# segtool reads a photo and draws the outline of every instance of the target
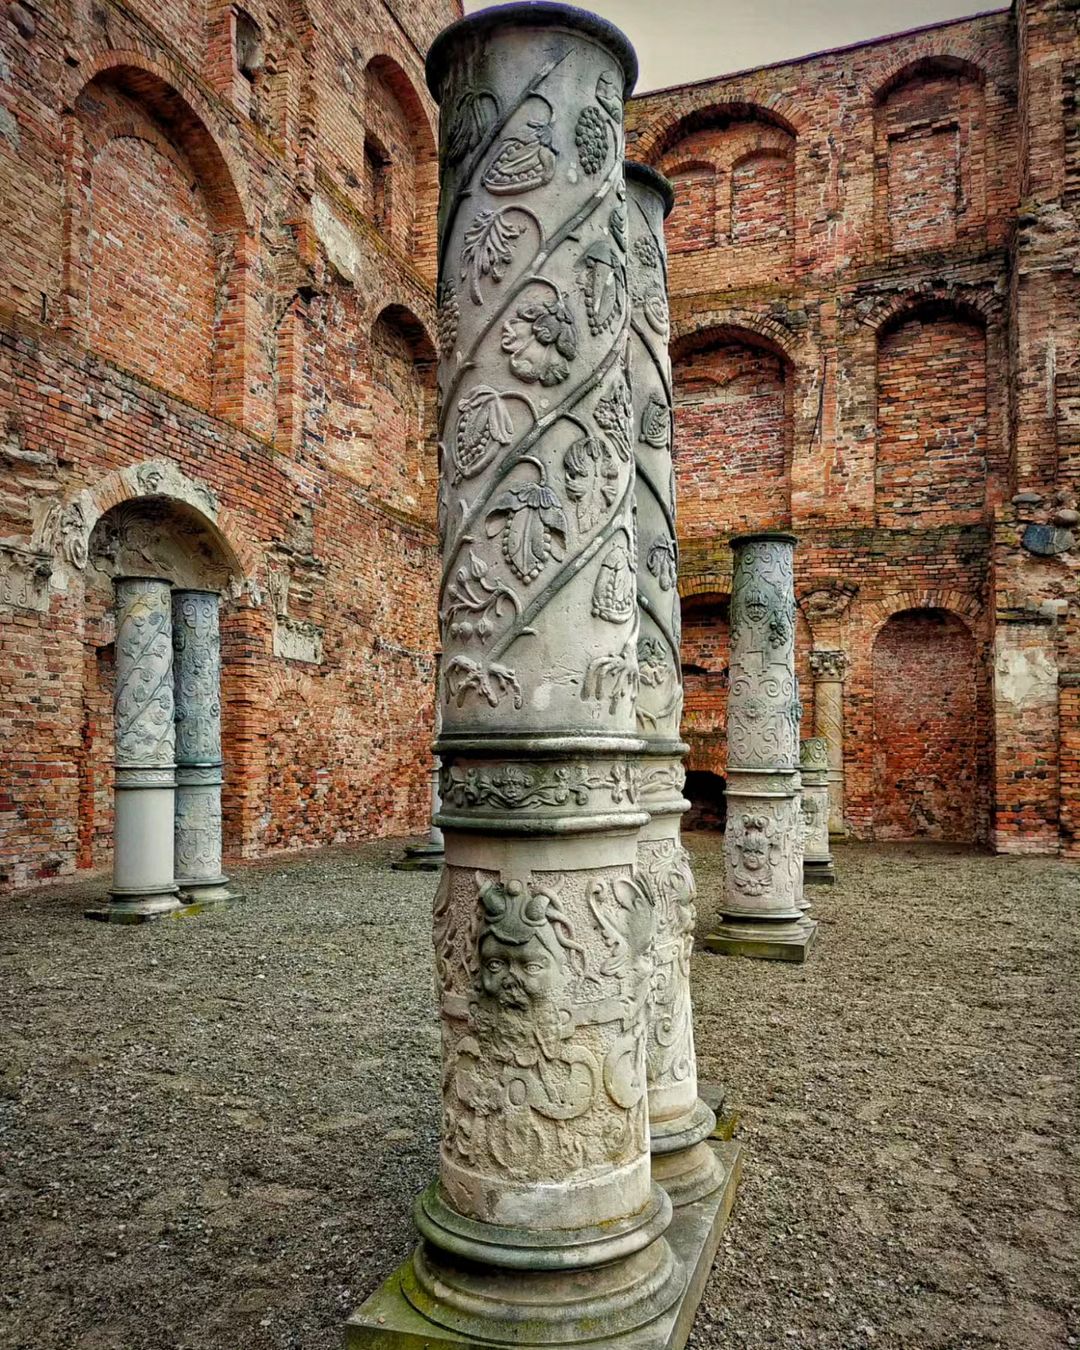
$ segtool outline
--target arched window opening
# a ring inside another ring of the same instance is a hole
[[[370,135],[365,138],[364,153],[364,209],[372,223],[384,234],[391,233],[391,162],[388,154],[377,138]]]
[[[388,306],[379,316],[371,332],[371,360],[374,425],[372,491],[400,509],[434,527],[438,471],[435,427],[436,357],[433,345],[418,318],[402,306]]]
[[[682,733],[690,748],[687,764],[688,770],[721,776],[726,768],[726,710],[729,679],[729,596],[716,594],[698,594],[683,601],[681,654],[684,689]]]

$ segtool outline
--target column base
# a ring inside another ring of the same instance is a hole
[[[390,864],[392,870],[413,871],[437,871],[442,868],[445,858],[444,845],[426,841],[419,844],[407,846],[401,856]]]
[[[704,937],[703,945],[709,950],[725,955],[732,955],[758,959],[781,960],[800,963],[804,961],[817,929],[817,922],[809,920],[771,922],[767,920],[751,920],[742,918],[730,921],[723,919],[717,932]]]
[[[703,1199],[724,1183],[724,1172],[706,1141],[712,1137],[717,1119],[711,1107],[699,1098],[689,1116],[650,1127],[651,1174],[654,1181],[664,1188],[676,1209]]]
[[[217,908],[242,897],[231,889],[228,878],[223,875],[216,878],[204,879],[191,879],[177,878],[181,902],[187,909],[197,912]]]
[[[803,877],[804,885],[835,885],[836,875],[832,858],[826,861],[813,861],[804,859],[803,870]]]
[[[178,888],[174,886],[167,891],[158,891],[150,894],[138,893],[111,892],[105,901],[84,911],[85,917],[106,922],[133,924],[178,917],[184,909],[184,902],[178,894]]]
[[[742,1146],[731,1143],[707,1144],[714,1153],[723,1176],[722,1184],[705,1198],[677,1210],[664,1235],[682,1273],[682,1290],[668,1306],[645,1324],[628,1331],[609,1330],[600,1319],[576,1323],[571,1316],[556,1340],[550,1332],[557,1323],[517,1320],[511,1328],[499,1318],[466,1330],[451,1329],[430,1320],[415,1308],[404,1291],[415,1294],[417,1275],[413,1260],[406,1261],[345,1323],[346,1350],[506,1350],[557,1345],[590,1345],[618,1350],[684,1350],[735,1197],[742,1166]],[[581,1305],[588,1299],[593,1278],[606,1279],[600,1268],[549,1273],[557,1281],[550,1294],[566,1305]],[[506,1278],[489,1267],[472,1266],[472,1277],[479,1287]],[[506,1288],[520,1299],[523,1285],[536,1275],[521,1271]]]

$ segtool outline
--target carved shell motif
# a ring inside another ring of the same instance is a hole
[[[656,395],[652,395],[642,414],[639,440],[655,449],[663,451],[668,449],[670,442],[670,427],[671,421],[669,408],[665,401]]]
[[[602,561],[593,592],[592,612],[597,617],[616,624],[626,623],[634,615],[636,603],[636,590],[633,560],[627,546],[620,542],[610,548]]]

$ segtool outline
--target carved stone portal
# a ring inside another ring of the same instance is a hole
[[[828,822],[829,816],[828,747],[823,737],[814,737],[802,741],[800,762],[802,782],[801,804],[804,832],[803,871],[804,884],[832,884],[836,878],[830,847]]]
[[[91,916],[133,922],[162,917],[180,909],[174,875],[175,746],[170,583],[155,577],[120,577],[115,580],[116,623],[114,712],[115,722],[115,819],[113,879],[107,909],[88,911]]]
[[[677,1328],[688,1272],[665,1236],[672,1219],[671,1199],[651,1178],[646,1068],[650,1001],[656,970],[653,899],[635,875],[638,830],[649,820],[640,800],[641,739],[634,730],[641,669],[634,506],[635,426],[626,355],[632,303],[628,285],[623,103],[637,66],[626,37],[596,16],[550,3],[491,8],[453,25],[436,39],[428,58],[428,82],[441,108],[439,286],[442,581],[439,600],[442,655],[441,814],[447,858],[434,909],[435,965],[443,1048],[443,1119],[438,1176],[413,1211],[422,1239],[411,1260],[349,1320],[349,1346],[652,1344],[657,1327]],[[698,1249],[714,1230],[720,1199],[699,1224]],[[658,440],[670,431],[651,417],[648,434]]]
[[[794,536],[780,533],[760,533],[733,538],[734,563],[731,606],[730,682],[727,713],[728,761],[725,843],[726,884],[719,931],[705,943],[722,953],[802,961],[817,925],[804,917],[799,759],[799,730],[802,711],[794,668],[795,606],[793,583]]]
[[[638,838],[637,877],[652,901],[655,918],[655,971],[647,1047],[647,1074],[652,1171],[677,1206],[692,1203],[722,1185],[725,1174],[705,1141],[716,1126],[715,1112],[698,1097],[690,982],[690,963],[696,919],[694,882],[689,856],[680,841],[680,816],[690,806],[683,796],[685,746],[679,734],[683,699],[680,650],[681,616],[677,577],[671,383],[664,218],[673,204],[672,186],[655,170],[630,161],[626,164],[631,324],[629,346],[636,481],[637,591],[639,610],[637,728],[647,743],[642,759],[641,803],[651,817]]]
[[[187,589],[175,591],[172,598],[177,776],[175,827],[175,878],[186,903],[205,905],[233,898],[221,866],[222,844],[221,796],[223,776],[221,729],[219,594],[213,591]]]

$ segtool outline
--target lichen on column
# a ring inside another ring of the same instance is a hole
[[[696,921],[694,880],[689,856],[680,839],[680,817],[690,804],[683,797],[685,745],[679,736],[683,699],[680,653],[681,613],[678,588],[673,453],[673,418],[664,220],[674,200],[670,183],[653,169],[629,160],[626,167],[631,310],[630,357],[637,533],[637,585],[639,612],[637,726],[646,743],[641,762],[641,803],[651,816],[638,837],[637,877],[652,901],[656,923],[656,969],[649,1023],[647,1073],[653,1174],[677,1204],[689,1204],[721,1186],[724,1174],[706,1141],[715,1126],[715,1114],[698,1096],[690,981],[690,962]]]
[[[724,953],[801,961],[817,925],[803,916],[802,829],[799,800],[799,734],[801,710],[794,667],[795,607],[793,579],[794,536],[768,532],[735,537],[731,542],[734,555],[731,608],[730,677],[727,711],[727,819],[725,831],[725,888],[719,929],[706,944]]]
[[[180,908],[173,873],[173,824],[175,789],[175,751],[170,582],[156,577],[117,577],[114,584],[116,621],[114,711],[115,727],[115,812],[113,880],[106,909],[88,911],[92,916],[131,922],[162,917]]]
[[[173,631],[176,715],[177,789],[175,827],[175,875],[182,894],[188,903],[215,903],[233,897],[222,869],[222,825],[221,802],[223,763],[221,743],[221,709],[220,598],[217,592],[184,588],[173,594]]]

